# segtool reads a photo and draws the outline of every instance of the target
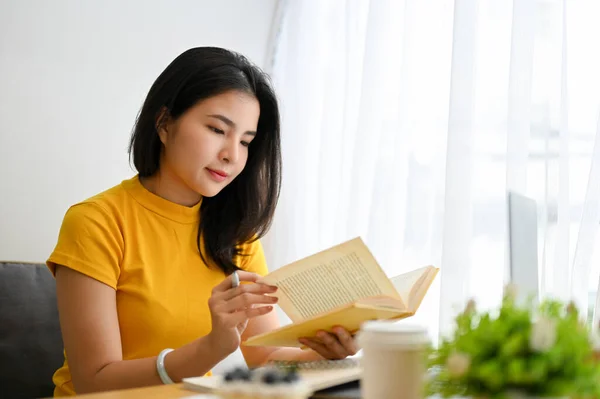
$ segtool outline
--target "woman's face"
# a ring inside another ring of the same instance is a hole
[[[160,167],[162,175],[166,172],[184,185],[190,190],[202,196],[211,197],[216,195],[242,172],[248,157],[248,146],[255,137],[260,113],[259,102],[252,95],[238,91],[229,91],[200,101],[175,120],[171,121],[158,131],[163,147]]]

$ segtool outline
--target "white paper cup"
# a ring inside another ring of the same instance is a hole
[[[363,353],[361,361],[363,372],[361,379],[361,394],[363,399],[420,399],[424,397],[425,359],[425,351],[429,341],[427,331],[424,327],[396,322],[372,321],[363,324],[357,338]]]

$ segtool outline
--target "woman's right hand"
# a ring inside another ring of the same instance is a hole
[[[256,282],[262,277],[257,274],[243,271],[237,271],[240,282],[251,282],[251,284],[241,284],[237,287],[232,287],[232,279],[231,275],[213,289],[211,297],[208,302],[212,321],[212,329],[209,335],[214,345],[228,355],[236,350],[241,343],[241,336],[245,329],[250,318],[261,316],[272,311],[273,306],[277,301],[276,297],[265,295],[276,292],[277,287]]]

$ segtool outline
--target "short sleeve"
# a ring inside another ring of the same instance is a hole
[[[99,205],[91,202],[85,202],[73,206],[68,210],[63,220],[56,247],[46,263],[51,272],[55,273],[56,265],[62,265],[95,279],[115,289],[117,288],[124,245],[122,236],[116,220],[103,208]]]
[[[268,274],[268,270],[265,257],[263,248],[260,240],[258,239],[254,241],[243,245],[242,253],[246,255],[241,257],[241,269],[258,274],[264,276]]]

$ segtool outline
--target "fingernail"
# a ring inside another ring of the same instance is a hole
[[[277,291],[278,287],[276,286],[269,286],[270,290],[274,292]]]
[[[278,302],[278,297],[271,297],[271,301],[274,303]]]

